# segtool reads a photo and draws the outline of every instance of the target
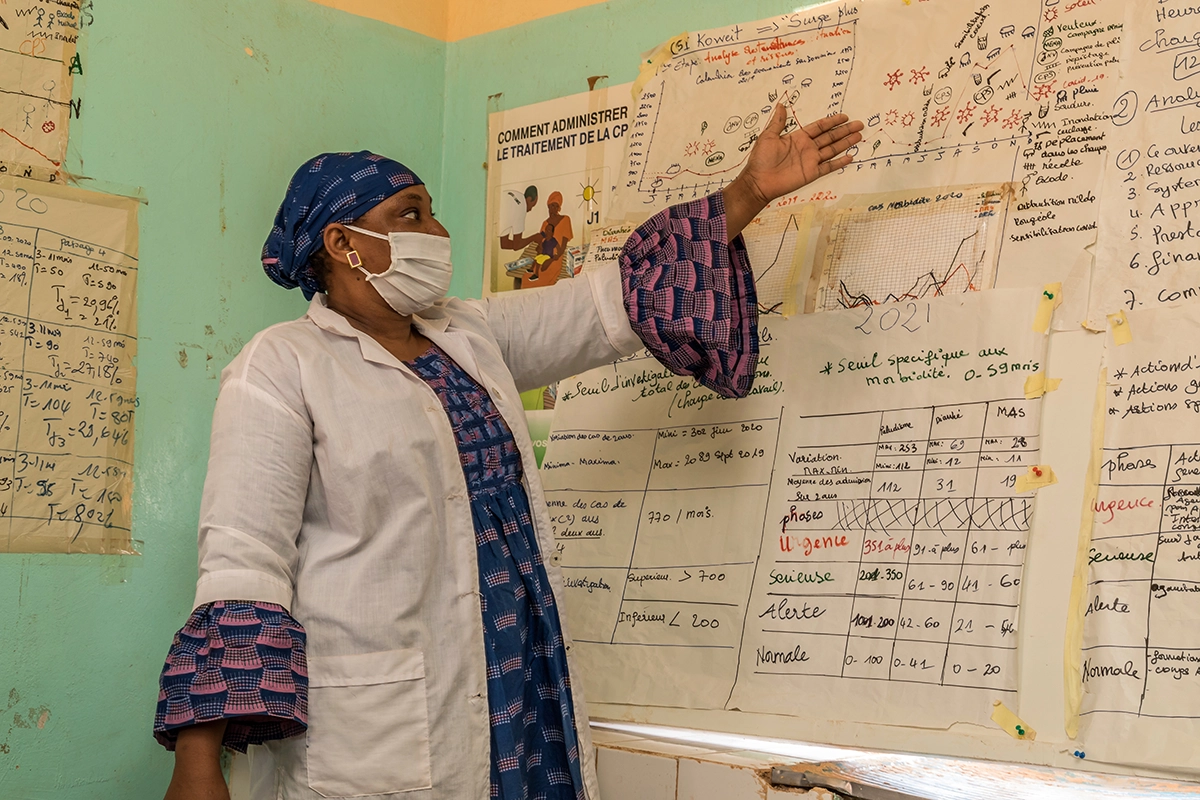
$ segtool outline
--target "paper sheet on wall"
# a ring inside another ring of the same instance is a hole
[[[780,230],[800,206],[835,207],[842,197],[987,184],[1013,184],[1015,209],[1005,225],[994,276],[989,284],[965,284],[964,291],[1065,282],[1069,300],[1059,319],[1064,328],[1077,324],[1085,315],[1091,255],[1085,249],[1095,241],[1097,189],[1103,167],[1124,8],[1123,0],[1062,4],[1054,0],[1018,0],[1001,4],[946,0],[906,4],[867,0],[822,5],[773,18],[689,34],[647,83],[636,107],[613,213],[634,217],[721,188],[736,176],[777,101],[790,106],[791,126],[842,111],[867,123],[853,166],[773,205],[763,214]],[[883,302],[910,291],[908,276],[898,276],[888,285],[847,286],[851,306]],[[946,284],[959,263],[937,263],[933,288]],[[806,291],[809,283],[801,273],[791,291]],[[810,268],[812,251],[796,256]]]
[[[1103,179],[1100,232],[1088,325],[1103,331],[1106,315],[1124,308],[1133,309],[1188,301],[1200,296],[1200,250],[1195,246],[1200,233],[1200,182],[1193,177],[1200,163],[1200,46],[1196,33],[1195,4],[1181,0],[1162,0],[1156,3],[1132,2],[1128,5],[1118,93],[1111,110],[1110,167]]]
[[[1194,766],[1200,745],[1200,409],[1200,307],[1190,305],[1128,312],[1132,341],[1119,347],[1109,341],[1103,449],[1089,552],[1082,666],[1081,742],[1090,757],[1113,762]]]
[[[488,115],[489,142],[484,295],[554,284],[558,279],[571,279],[581,271],[590,241],[591,228],[607,218],[631,109],[630,84],[602,88]],[[558,202],[553,213],[549,208],[552,198]]]
[[[1040,399],[1026,400],[1023,384],[1044,365],[1046,335],[1032,332],[1038,292],[1002,289],[989,297],[977,294],[771,320],[753,396],[729,402],[666,370],[643,354],[564,383],[543,470],[557,546],[553,556],[565,571],[570,626],[590,699],[603,702],[778,712],[786,706],[824,717],[932,726],[987,720],[994,700],[1015,692],[1020,581],[1033,495],[1018,493],[1018,479],[1038,468]]]
[[[134,362],[137,342],[136,318],[137,232],[135,200],[0,175],[0,315],[0,552],[133,553],[130,535],[134,415],[137,404]]]
[[[6,4],[0,4],[0,171],[20,176],[48,180],[57,173],[65,155],[69,116],[78,113],[78,106],[72,107],[72,75],[82,74],[82,65],[76,52],[78,28],[91,19],[90,3],[66,2],[50,3],[33,0],[11,0]]]

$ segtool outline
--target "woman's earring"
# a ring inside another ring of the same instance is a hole
[[[356,250],[350,250],[347,255],[347,260],[350,267],[354,269],[362,268],[362,262],[360,257]]]

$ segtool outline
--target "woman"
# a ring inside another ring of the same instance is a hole
[[[545,256],[537,258],[527,283],[527,288],[554,285],[559,279],[570,240],[574,237],[570,218],[561,214],[563,198],[560,192],[555,191],[547,199],[548,216],[540,230],[542,237],[539,256]]]
[[[752,277],[739,232],[769,201],[846,165],[862,126],[839,115],[782,137],[785,115],[779,108],[740,177],[718,194],[662,212],[639,229],[624,249],[620,271],[599,271],[542,292],[518,292],[487,301],[444,299],[450,276],[449,240],[418,177],[398,163],[366,153],[319,156],[296,172],[264,250],[264,266],[273,281],[302,289],[312,302],[306,317],[269,328],[255,337],[223,373],[200,520],[200,572],[194,611],[172,645],[162,676],[155,735],[177,757],[167,798],[228,798],[219,767],[220,749],[260,744],[250,760],[254,798],[374,797],[399,793],[432,800],[598,799],[584,702],[571,678],[570,643],[559,616],[561,573],[543,560],[551,530],[517,393],[603,364],[646,346],[669,367],[731,397],[748,392],[757,358],[756,309]],[[676,308],[708,309],[704,316],[679,316]]]

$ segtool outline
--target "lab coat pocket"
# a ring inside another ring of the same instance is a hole
[[[390,794],[431,788],[429,728],[423,653],[415,648],[353,655],[309,658],[309,724],[307,736],[308,779],[310,787],[324,797],[336,798]]]

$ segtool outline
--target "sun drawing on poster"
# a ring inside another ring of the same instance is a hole
[[[585,184],[580,185],[580,192],[578,196],[580,199],[580,205],[591,211],[593,208],[593,203],[598,202],[598,197],[602,191],[596,187],[597,181],[593,180]]]

